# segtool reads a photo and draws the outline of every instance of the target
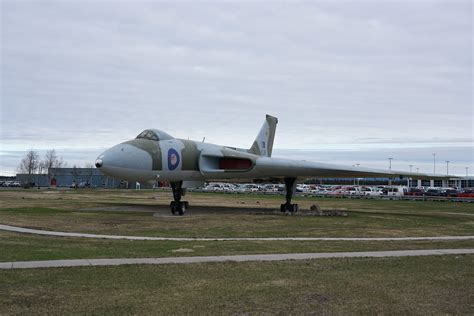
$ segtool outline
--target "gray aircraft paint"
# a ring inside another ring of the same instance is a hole
[[[163,162],[161,150],[160,146],[158,141],[154,141],[145,139],[133,139],[135,140],[131,140],[124,143],[122,144],[128,144],[132,146],[134,146],[148,153],[152,159],[152,170],[162,170],[162,162]]]
[[[145,130],[155,132],[155,140],[147,139],[136,139],[114,146],[98,157],[103,162],[102,171],[106,174],[121,179],[141,181],[197,181],[227,179],[283,178],[290,177],[296,178],[319,177],[358,178],[378,177],[387,178],[410,177],[414,179],[426,178],[437,179],[445,179],[453,176],[448,176],[383,170],[322,163],[271,158],[276,127],[278,120],[274,117],[267,115],[263,125],[250,149],[236,148],[174,138],[170,135],[159,130]],[[246,159],[251,160],[251,167],[246,170],[225,170],[219,168],[219,160],[224,157]]]
[[[258,156],[265,156],[270,157],[272,153],[273,146],[276,129],[276,126],[278,122],[277,118],[266,114],[266,119],[257,136],[251,147],[247,152],[254,154]]]

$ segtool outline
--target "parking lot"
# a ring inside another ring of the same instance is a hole
[[[442,200],[463,201],[470,202],[474,201],[474,190],[470,188],[440,187],[416,187],[400,186],[378,185],[327,185],[305,184],[298,184],[296,187],[296,194],[300,195],[320,197],[363,198],[415,199],[436,200]],[[267,194],[285,194],[285,188],[283,184],[260,184],[248,183],[244,184],[230,183],[211,183],[203,188],[194,189],[194,191],[211,192],[220,192],[240,194],[250,194],[254,193]]]

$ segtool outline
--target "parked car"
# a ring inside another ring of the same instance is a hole
[[[424,190],[420,188],[409,188],[407,192],[406,191],[406,195],[413,196],[423,196],[424,194]]]
[[[466,189],[461,192],[457,194],[457,197],[463,197],[470,198],[474,198],[474,190],[472,189]]]
[[[211,183],[209,184],[202,190],[212,192],[216,191],[220,191],[221,189],[220,184],[216,183]]]
[[[256,192],[260,191],[260,187],[256,184],[244,184],[243,187],[246,192]]]
[[[344,194],[344,190],[343,189],[339,187],[340,188],[334,189],[328,193],[328,195],[333,196],[339,196]]]
[[[425,191],[424,195],[427,196],[444,196],[443,191],[443,190],[436,188],[429,188]]]
[[[278,185],[272,184],[266,184],[264,185],[263,186],[263,190],[266,192],[278,192]]]
[[[345,195],[356,196],[360,196],[361,194],[360,188],[358,187],[346,187],[345,189],[344,187],[343,194]]]
[[[402,186],[398,186],[394,187],[393,186],[391,187],[385,187],[382,191],[384,195],[389,196],[404,196],[407,191],[407,188]]]
[[[382,190],[378,189],[379,188],[369,187],[363,187],[359,190],[361,191],[361,195],[368,196],[380,196],[383,194]]]
[[[21,187],[21,183],[17,181],[3,181],[3,184],[2,182],[1,186],[6,187]]]
[[[89,182],[87,181],[82,181],[84,182],[80,182],[77,187],[80,188],[90,188],[91,186]]]
[[[453,188],[448,188],[443,191],[443,195],[447,197],[457,197],[457,196],[459,192],[459,191]]]

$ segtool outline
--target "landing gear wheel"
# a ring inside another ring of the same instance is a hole
[[[281,203],[280,210],[282,212],[294,213],[298,211],[298,204],[291,204],[291,201],[294,195],[296,186],[296,179],[294,178],[285,178],[286,196],[286,203],[282,204]]]
[[[296,213],[298,210],[298,204],[288,204],[284,203],[286,204],[281,204],[280,209],[281,213],[282,212]]]
[[[173,194],[174,201],[171,201],[170,205],[171,213],[174,215],[178,215],[182,216],[187,211],[185,210],[189,208],[189,203],[186,201],[181,201],[182,196],[184,196],[186,190],[182,188],[183,181],[179,181],[181,182],[170,182]]]
[[[181,202],[179,203],[178,214],[179,216],[183,216],[186,210],[186,202]]]
[[[190,204],[186,201],[182,201],[178,202],[175,201],[171,201],[170,205],[171,213],[174,215],[179,215],[181,216],[185,214],[187,207],[185,206]]]
[[[174,215],[176,215],[175,201],[171,201],[170,204],[171,213]]]

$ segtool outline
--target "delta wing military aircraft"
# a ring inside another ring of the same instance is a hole
[[[286,203],[282,204],[280,210],[284,212],[296,212],[299,205],[290,203],[295,192],[297,178],[398,178],[409,177],[413,179],[426,178],[443,178],[445,177],[417,173],[390,171],[305,161],[298,161],[286,159],[271,158],[276,128],[278,121],[276,117],[267,115],[264,123],[250,149],[244,149],[189,140],[177,139],[158,129],[148,129],[139,134],[136,138],[117,145],[107,150],[98,157],[95,164],[105,174],[115,178],[141,182],[170,181],[174,199],[170,204],[171,213],[182,215],[189,206],[188,202],[181,200],[186,188],[202,186],[204,181],[224,179],[280,179],[284,181],[286,188]]]

